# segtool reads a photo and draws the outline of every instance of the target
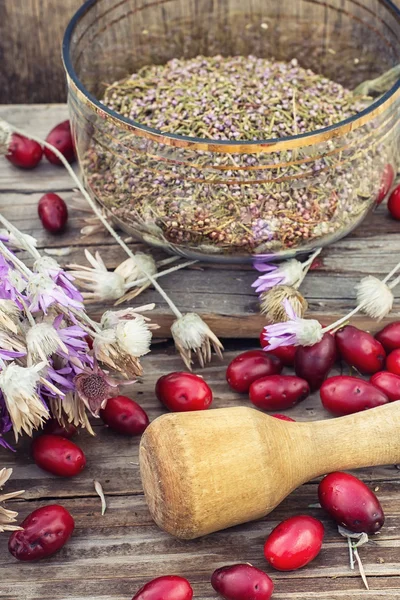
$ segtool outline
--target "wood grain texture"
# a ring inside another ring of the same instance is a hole
[[[64,31],[74,12],[83,4],[83,0],[25,0],[1,0],[0,5],[0,21],[1,25],[0,48],[0,102],[10,104],[20,102],[29,103],[66,101],[66,82],[61,57],[61,47]]]
[[[351,235],[324,250],[321,256],[323,265],[308,275],[301,289],[310,304],[309,317],[322,319],[326,323],[332,322],[353,308],[355,301],[354,287],[363,275],[370,274],[382,276],[397,263],[400,250],[399,223],[389,218],[385,206],[381,206]],[[38,169],[28,173],[15,169],[6,161],[0,161],[0,211],[22,230],[37,237],[39,249],[71,247],[70,255],[58,258],[62,265],[72,262],[84,263],[83,248],[87,247],[92,251],[99,251],[110,270],[126,257],[124,253],[105,232],[84,238],[79,234],[86,213],[71,210],[68,230],[63,235],[53,236],[43,229],[37,215],[37,203],[43,193],[51,191],[60,193],[67,202],[71,199],[73,183],[64,169],[55,167],[43,161]],[[184,278],[180,272],[162,279],[162,284],[183,312],[196,311],[204,317],[217,335],[223,338],[257,338],[266,321],[259,313],[257,298],[250,286],[256,276],[250,266],[200,264],[186,270]],[[66,105],[42,105],[33,107],[21,106],[0,106],[0,117],[33,133],[44,136],[53,125],[67,117]],[[173,315],[154,290],[150,289],[137,299],[136,305],[151,302],[156,302],[155,316],[161,327],[156,334],[159,338],[169,337]],[[353,319],[354,324],[366,329],[377,326],[361,314]],[[397,287],[395,305],[390,318],[400,317],[400,289]],[[103,312],[104,306],[93,305],[90,310],[96,318]],[[134,243],[131,248],[144,250],[140,243]],[[154,255],[161,256],[157,250]]]

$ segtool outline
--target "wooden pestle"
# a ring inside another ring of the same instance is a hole
[[[317,422],[295,423],[282,421],[247,407],[236,407],[194,412],[166,414],[155,420],[143,434],[140,449],[140,465],[143,487],[152,518],[160,528],[181,539],[192,539],[267,515],[293,490],[310,479],[333,471],[396,463],[400,461],[400,401],[352,415]]]

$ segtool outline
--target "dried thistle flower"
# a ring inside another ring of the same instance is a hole
[[[125,292],[125,281],[123,275],[116,271],[112,272],[108,270],[99,253],[97,251],[94,257],[86,248],[85,255],[91,267],[73,264],[67,266],[71,269],[70,274],[78,286],[86,291],[82,293],[84,299],[90,301],[104,301],[115,300],[121,297]]]
[[[199,362],[202,367],[207,363],[211,361],[211,345],[221,360],[223,347],[219,340],[197,313],[187,313],[179,318],[172,324],[171,331],[176,347],[182,358],[187,368],[191,371],[192,359],[192,351],[196,354]]]
[[[367,276],[356,286],[357,294],[357,303],[360,307],[361,311],[365,313],[370,317],[374,319],[380,320],[390,313],[392,309],[394,301],[393,293],[388,285],[374,276]]]
[[[2,503],[8,500],[18,497],[24,493],[24,490],[13,492],[6,494],[0,494],[0,533],[3,533],[5,531],[15,531],[23,529],[18,526],[12,525],[16,520],[18,513],[14,511],[7,509],[2,506]],[[0,490],[9,479],[12,474],[13,470],[10,468],[2,468],[0,471]]]
[[[32,364],[36,360],[40,360],[45,361],[60,348],[65,354],[68,354],[68,349],[63,342],[59,334],[52,324],[44,321],[31,326],[26,335],[26,340],[28,352],[28,364]]]
[[[159,324],[151,323],[151,319],[142,315],[143,312],[147,312],[153,310],[156,304],[152,303],[150,304],[144,305],[137,307],[124,309],[116,311],[107,311],[102,315],[100,323],[102,329],[107,329],[116,327],[120,322],[134,319],[139,316],[143,316],[143,317],[147,324],[147,327],[151,330],[159,329]]]
[[[122,349],[117,338],[117,328],[110,328],[102,331],[94,335],[93,348],[96,359],[104,364],[120,373],[125,377],[130,378],[134,378],[142,375],[143,371],[139,358],[128,353]]]
[[[143,316],[139,315],[134,319],[120,322],[116,328],[116,340],[121,349],[127,353],[127,354],[138,358],[148,353],[150,349],[152,334]]]
[[[298,317],[303,317],[308,307],[308,304],[304,297],[296,290],[292,286],[280,285],[272,288],[268,291],[261,294],[260,299],[260,312],[264,315],[273,323],[277,323],[287,321],[289,317],[286,312],[284,304],[285,299],[289,303],[294,313]]]
[[[127,259],[116,268],[115,272],[117,272],[123,276],[125,283],[125,287],[127,290],[134,284],[142,278],[143,270],[149,273],[153,276],[157,273],[157,268],[156,263],[152,256],[141,252],[137,252],[134,259],[130,258]],[[148,279],[140,286],[138,286],[126,293],[115,302],[115,305],[117,305],[135,298],[151,285],[151,283]]]
[[[18,441],[18,435],[24,431],[31,436],[33,429],[38,429],[49,416],[48,411],[38,394],[38,384],[41,379],[40,372],[46,364],[41,363],[32,367],[22,367],[12,363],[4,367],[0,374],[0,388],[3,394],[5,401],[12,423],[16,441]]]

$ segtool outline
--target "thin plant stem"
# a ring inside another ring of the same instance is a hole
[[[71,166],[60,151],[52,145],[45,141],[37,137],[27,133],[11,125],[11,127],[14,132],[29,138],[37,142],[52,151],[59,159],[63,164],[77,185],[80,191],[96,215],[103,225],[131,259],[133,259],[138,268],[151,283],[166,302],[172,311],[178,319],[182,317],[182,314],[154,277],[141,266],[137,262],[133,253],[103,215],[84,187],[75,173]]]
[[[189,266],[198,262],[199,261],[191,261],[181,264],[180,264],[155,274],[152,276],[156,279]],[[147,278],[143,278],[130,283],[125,284],[125,289],[128,290],[134,287],[141,286],[149,280]]]
[[[0,221],[8,230],[14,234],[26,251],[30,253],[33,257],[37,259],[41,258],[41,255],[37,249],[32,245],[28,241],[22,233],[0,213]]]
[[[400,261],[383,280],[382,279],[383,283],[387,283],[394,274],[399,270],[400,266]]]

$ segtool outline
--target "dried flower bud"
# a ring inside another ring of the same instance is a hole
[[[303,317],[308,307],[308,304],[304,297],[296,290],[289,286],[281,285],[274,287],[260,296],[260,312],[264,315],[273,323],[279,323],[289,320],[284,304],[286,299],[289,303],[297,317]]]
[[[380,320],[389,314],[392,309],[394,301],[394,297],[390,288],[382,281],[373,276],[367,276],[362,279],[360,283],[356,286],[357,294],[357,303],[360,307],[361,311],[368,315],[371,318]]]
[[[171,327],[171,331],[175,345],[183,360],[187,368],[191,370],[192,358],[192,351],[196,354],[199,362],[202,367],[211,360],[211,345],[221,360],[223,347],[219,340],[197,313],[187,313],[175,321]]]

